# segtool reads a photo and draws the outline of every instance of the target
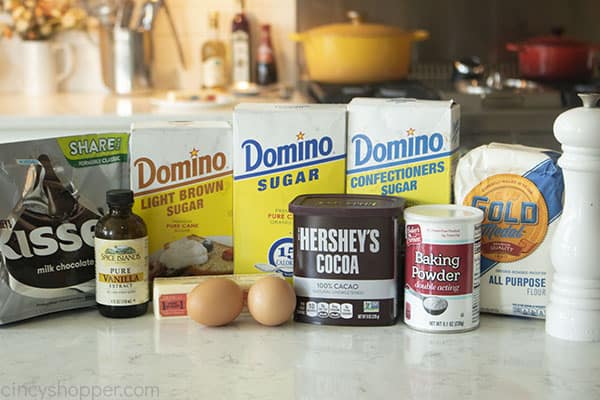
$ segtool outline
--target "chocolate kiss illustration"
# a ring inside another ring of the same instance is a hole
[[[7,265],[10,275],[19,282],[32,288],[59,289],[75,286],[94,279],[94,249],[81,239],[81,247],[76,250],[66,251],[61,246],[61,241],[54,236],[60,226],[68,223],[76,226],[70,229],[70,235],[81,234],[81,226],[90,220],[99,218],[95,213],[81,205],[75,197],[72,183],[64,185],[58,177],[48,156],[44,154],[38,157],[39,165],[30,165],[25,184],[22,211],[16,221],[12,235],[7,244],[20,257],[11,260],[7,259]],[[34,244],[29,239],[32,231],[41,227],[51,227],[51,233],[43,233],[44,244]],[[51,267],[59,264],[72,265],[85,261],[90,266],[56,271]],[[47,251],[50,241],[56,241],[56,251],[49,255],[38,255]],[[73,245],[71,238],[67,244]],[[28,295],[33,294],[28,290]]]
[[[43,180],[43,190],[45,193],[48,200],[48,216],[62,220],[67,219],[77,211],[78,206],[78,202],[62,183],[57,176],[53,167],[47,155],[41,155],[38,159],[41,163],[45,172]]]

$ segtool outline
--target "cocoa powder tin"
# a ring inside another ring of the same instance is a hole
[[[481,234],[482,210],[473,207],[454,205],[423,205],[408,208],[404,211],[406,242],[405,284],[404,299],[404,322],[414,329],[431,332],[459,332],[475,329],[479,324],[479,301]]]
[[[297,297],[297,304],[294,316],[296,321],[317,324],[364,326],[393,325],[398,317],[398,266],[401,266],[398,246],[403,226],[401,222],[404,200],[400,198],[369,195],[322,194],[318,195],[301,195],[291,202],[289,208],[294,215],[294,286]]]

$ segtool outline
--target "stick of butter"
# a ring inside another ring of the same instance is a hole
[[[227,278],[232,280],[239,285],[244,294],[244,306],[243,313],[248,312],[246,303],[248,291],[253,284],[260,279],[266,276],[271,276],[282,277],[277,273],[268,273],[266,274],[246,274],[224,275],[187,276],[179,277],[159,277],[154,279],[153,284],[153,312],[156,319],[187,318],[187,294],[191,292],[196,286],[208,279],[217,278]]]

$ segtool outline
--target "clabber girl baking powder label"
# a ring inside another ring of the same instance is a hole
[[[451,332],[471,330],[479,326],[479,293],[481,222],[483,218],[483,212],[477,208],[451,205],[429,205],[407,208],[404,214],[406,226],[405,300],[404,319],[405,323],[415,329],[434,332]]]

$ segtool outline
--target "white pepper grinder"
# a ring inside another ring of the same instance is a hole
[[[569,110],[558,116],[554,123],[554,135],[562,145],[563,153],[558,162],[563,171],[565,182],[565,196],[563,212],[552,243],[551,259],[554,269],[554,274],[546,316],[546,333],[557,338],[575,341],[600,341],[600,135],[600,108],[596,106],[600,98],[600,93],[593,94],[579,94],[584,106]]]

